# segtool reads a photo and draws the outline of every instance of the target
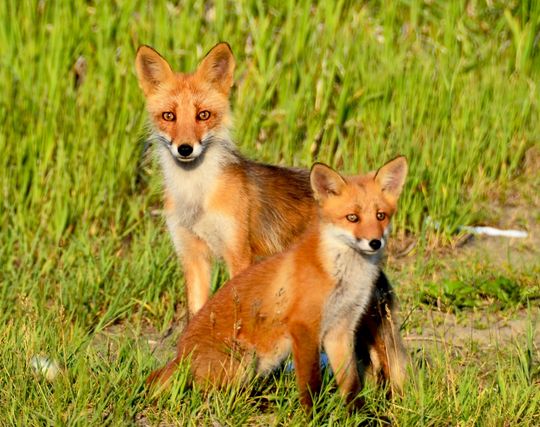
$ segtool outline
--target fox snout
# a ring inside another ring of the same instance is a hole
[[[170,152],[172,156],[176,159],[181,162],[190,162],[194,160],[200,156],[203,151],[203,147],[201,143],[197,142],[193,143],[181,142],[180,143],[172,142],[168,146]]]
[[[379,237],[381,238],[361,238],[357,239],[357,247],[360,252],[368,254],[374,254],[382,250],[386,245],[386,240],[384,236]]]
[[[388,237],[391,231],[392,226],[390,221],[385,227],[378,228],[375,232],[375,229],[368,233],[363,234],[363,236],[357,236],[358,246],[362,252],[371,253],[376,253],[382,251],[385,247],[387,243]]]

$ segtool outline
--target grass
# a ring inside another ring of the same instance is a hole
[[[443,300],[449,311],[481,310],[493,298],[501,310],[526,306],[538,282],[538,267],[508,273],[502,267],[487,275],[481,261],[465,267],[428,257],[424,248],[453,241],[453,231],[461,224],[498,223],[499,217],[488,206],[504,198],[501,189],[514,190],[523,172],[526,154],[538,148],[539,123],[540,9],[538,2],[476,1],[319,2],[293,1],[140,2],[136,1],[90,2],[0,1],[0,193],[0,423],[8,425],[81,424],[180,423],[238,425],[243,423],[303,425],[309,422],[298,406],[293,376],[284,374],[264,384],[254,383],[255,397],[244,389],[206,395],[181,389],[154,402],[142,392],[142,381],[157,363],[146,338],[152,333],[164,333],[172,322],[175,306],[184,302],[182,279],[161,217],[159,172],[153,162],[141,162],[146,137],[144,100],[137,86],[133,65],[136,48],[143,43],[156,47],[179,70],[192,70],[205,52],[219,40],[229,41],[237,58],[236,84],[232,99],[236,122],[235,140],[246,155],[264,161],[307,167],[317,158],[349,172],[373,168],[399,153],[407,155],[411,171],[395,226],[399,235],[424,239],[413,261],[405,271],[389,265],[390,276],[409,283],[400,288],[405,313],[422,302],[414,284],[437,299],[445,289],[428,287],[430,282],[487,283],[484,296],[472,299],[455,285]],[[334,392],[324,393],[312,424],[356,425],[366,417],[386,418],[398,425],[533,425],[540,412],[536,348],[530,339],[518,339],[488,354],[472,347],[457,354],[451,348],[429,348],[429,363],[421,356],[404,398],[387,403],[378,389],[367,389],[369,411],[348,417]],[[29,360],[40,353],[58,361],[63,373],[51,384],[30,371]],[[533,193],[538,173],[518,185],[523,193]],[[73,67],[80,57],[87,70],[78,79]],[[515,290],[499,296],[497,282],[502,280]],[[426,227],[426,217],[441,224],[439,231]],[[112,335],[111,328],[121,326],[121,332]]]

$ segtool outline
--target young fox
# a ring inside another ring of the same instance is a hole
[[[316,217],[316,206],[310,185],[308,171],[261,164],[243,158],[236,150],[230,137],[231,119],[229,93],[232,85],[235,62],[228,43],[220,43],[213,48],[202,61],[195,72],[190,74],[175,73],[164,58],[150,47],[143,46],[137,51],[136,66],[139,83],[145,95],[155,137],[159,141],[158,152],[164,179],[166,221],[184,271],[189,312],[192,317],[209,298],[211,279],[211,260],[213,256],[224,259],[231,277],[235,276],[256,260],[282,251],[291,245]],[[392,290],[381,271],[377,287],[362,325],[364,338],[361,342],[367,363],[398,388],[402,381],[405,361],[402,343],[391,315],[394,303]],[[373,358],[369,355],[380,354],[380,358]],[[399,372],[390,372],[395,367],[399,367]]]
[[[160,370],[151,374],[148,381],[165,385],[179,363],[188,356],[191,361],[191,374],[199,385],[223,385],[233,381],[243,381],[250,373],[263,374],[277,367],[292,350],[301,403],[308,407],[312,405],[311,394],[319,390],[321,380],[319,354],[321,347],[326,351],[340,391],[348,403],[354,400],[361,385],[355,358],[355,328],[371,299],[380,271],[380,258],[387,241],[391,220],[408,171],[405,157],[399,157],[384,165],[377,172],[362,176],[344,178],[329,167],[317,162],[313,167],[310,176],[311,187],[318,204],[316,219],[298,241],[287,251],[273,256],[247,269],[225,284],[205,306],[193,317],[179,341],[177,357]]]

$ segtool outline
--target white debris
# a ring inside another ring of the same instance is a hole
[[[48,358],[44,356],[33,356],[30,360],[30,365],[33,370],[37,373],[42,375],[49,381],[53,381],[57,377],[60,372],[60,368],[57,362]]]
[[[528,237],[528,233],[525,231],[508,229],[510,230],[498,229],[493,227],[485,226],[460,226],[459,229],[461,231],[465,231],[474,234],[478,234],[490,236],[497,236],[513,238],[524,238]]]
[[[499,229],[494,227],[484,226],[468,226],[462,225],[457,228],[459,232],[460,231],[469,232],[467,233],[497,237],[520,238],[524,238],[528,237],[528,233],[526,231],[509,229]],[[426,217],[425,224],[433,227],[434,229],[438,230],[441,228],[441,224],[439,221],[435,221],[430,217]]]

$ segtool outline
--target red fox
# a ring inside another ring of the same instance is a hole
[[[251,374],[263,374],[275,369],[292,351],[301,403],[308,408],[312,405],[312,394],[319,390],[321,380],[319,354],[321,347],[326,351],[341,394],[349,403],[355,400],[361,385],[354,349],[356,325],[370,302],[380,271],[380,260],[387,241],[391,218],[395,211],[407,172],[407,163],[404,157],[398,157],[374,172],[361,176],[344,178],[328,166],[318,162],[311,168],[310,181],[318,207],[316,218],[298,241],[288,250],[252,266],[229,281],[214,295],[192,319],[179,341],[177,357],[149,377],[149,382],[165,385],[179,363],[186,357],[190,357],[191,373],[195,382],[203,386],[214,385],[219,386],[235,381],[243,381]]]
[[[164,178],[165,203],[164,208],[168,228],[184,270],[189,314],[193,316],[209,298],[211,279],[211,257],[224,259],[231,277],[235,276],[258,259],[278,253],[289,247],[316,218],[316,210],[307,170],[266,165],[245,159],[237,151],[230,137],[231,119],[229,96],[235,65],[234,58],[228,43],[219,43],[207,54],[193,74],[174,73],[166,60],[148,46],[139,47],[136,59],[136,68],[140,86],[144,92],[155,138],[159,143],[157,149]],[[365,353],[385,355],[378,358],[367,357],[367,363],[373,363],[374,370],[382,370],[382,377],[398,387],[403,377],[404,364],[403,350],[400,334],[394,332],[395,324],[391,314],[394,307],[393,292],[381,271],[377,288],[362,325],[364,337],[369,336],[360,343]],[[392,373],[391,368],[400,366],[399,372]]]

